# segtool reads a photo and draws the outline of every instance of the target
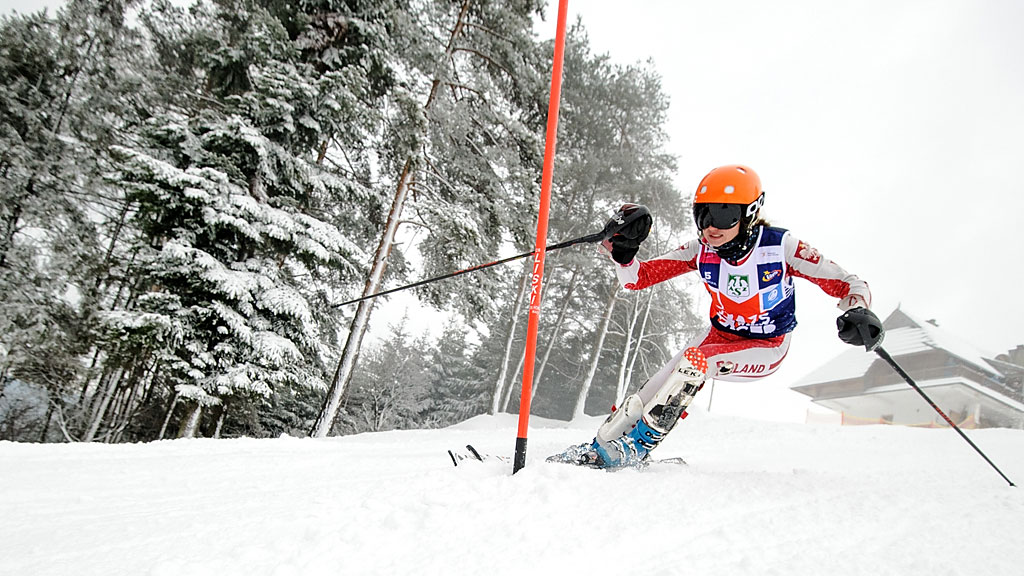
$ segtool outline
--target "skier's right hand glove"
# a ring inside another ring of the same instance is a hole
[[[641,244],[648,236],[654,220],[643,205],[625,204],[613,215],[605,226],[605,230],[611,232],[604,242],[605,247],[610,249],[612,258],[619,264],[626,265],[632,262]]]
[[[837,319],[837,326],[840,339],[849,344],[857,346],[863,345],[868,352],[872,351],[880,345],[884,337],[885,330],[877,316],[867,308],[859,307],[848,310]]]

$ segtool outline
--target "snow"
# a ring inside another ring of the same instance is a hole
[[[927,321],[921,322],[913,315],[905,310],[900,310],[918,324],[924,333],[924,342],[926,346],[944,349],[984,371],[993,374],[998,374],[991,365],[984,358],[994,358],[997,354],[990,351],[980,349],[973,343],[965,341],[950,331],[942,329],[937,325]],[[895,351],[889,353],[896,355]]]
[[[204,406],[211,406],[221,404],[221,399],[206,392],[201,386],[190,384],[177,384],[174,389],[181,397],[193,400]]]
[[[283,367],[286,363],[296,361],[302,358],[302,354],[292,341],[269,331],[259,331],[254,336],[254,352],[268,365],[276,367]]]
[[[173,440],[144,444],[0,444],[0,574],[152,575],[485,574],[669,574],[734,575],[975,574],[1017,576],[1024,564],[1024,492],[1010,487],[952,431],[891,427],[832,427],[746,420],[695,411],[656,452],[660,457],[683,456],[690,464],[611,473],[542,462],[546,455],[590,437],[601,420],[589,416],[570,424],[532,419],[527,466],[513,477],[509,464],[468,462],[453,468],[445,450],[472,443],[484,451],[510,454],[515,442],[515,416],[479,417],[449,429],[389,432],[324,439]],[[1024,430],[970,430],[970,437],[1014,480],[1024,479]]]

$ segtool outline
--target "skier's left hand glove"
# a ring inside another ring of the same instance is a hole
[[[641,244],[648,236],[654,220],[644,206],[633,204],[625,204],[614,214],[606,225],[604,230],[614,230],[610,237],[606,238],[602,245],[610,250],[613,260],[622,265],[626,265],[632,262]]]
[[[868,352],[872,351],[880,345],[884,337],[885,330],[877,316],[867,308],[857,307],[847,311],[837,319],[837,325],[839,338],[849,344],[857,346],[863,345]]]

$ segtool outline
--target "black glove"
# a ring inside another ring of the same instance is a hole
[[[629,204],[624,204],[617,213],[613,215],[605,227],[605,231],[613,231],[608,239],[611,246],[612,259],[623,265],[628,264],[633,260],[641,244],[648,236],[654,220],[643,205]]]
[[[848,310],[837,319],[838,334],[840,339],[849,344],[857,346],[863,345],[868,352],[872,351],[880,345],[884,337],[885,330],[877,316],[867,308],[859,307]]]

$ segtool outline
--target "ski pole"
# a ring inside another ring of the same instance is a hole
[[[534,255],[536,251],[531,251],[491,262],[470,267],[443,275],[361,297],[333,305],[339,307],[369,299],[424,285],[470,272],[474,272]],[[598,242],[604,239],[603,231],[598,233],[585,236],[546,247],[545,252],[561,249],[581,243],[589,243]]]
[[[873,350],[894,369],[916,392],[922,396],[925,400],[963,439],[1012,487],[1016,486],[968,437],[925,393],[902,367],[880,346]]]
[[[649,210],[644,205],[627,204],[608,222],[602,231],[546,247],[545,252],[566,248],[581,243],[593,243],[602,241],[610,238],[639,219],[650,216]],[[436,277],[368,295],[334,305],[332,307],[339,307],[382,296],[446,279],[466,273],[477,271],[531,256],[537,252],[535,250],[487,263],[474,266]]]

